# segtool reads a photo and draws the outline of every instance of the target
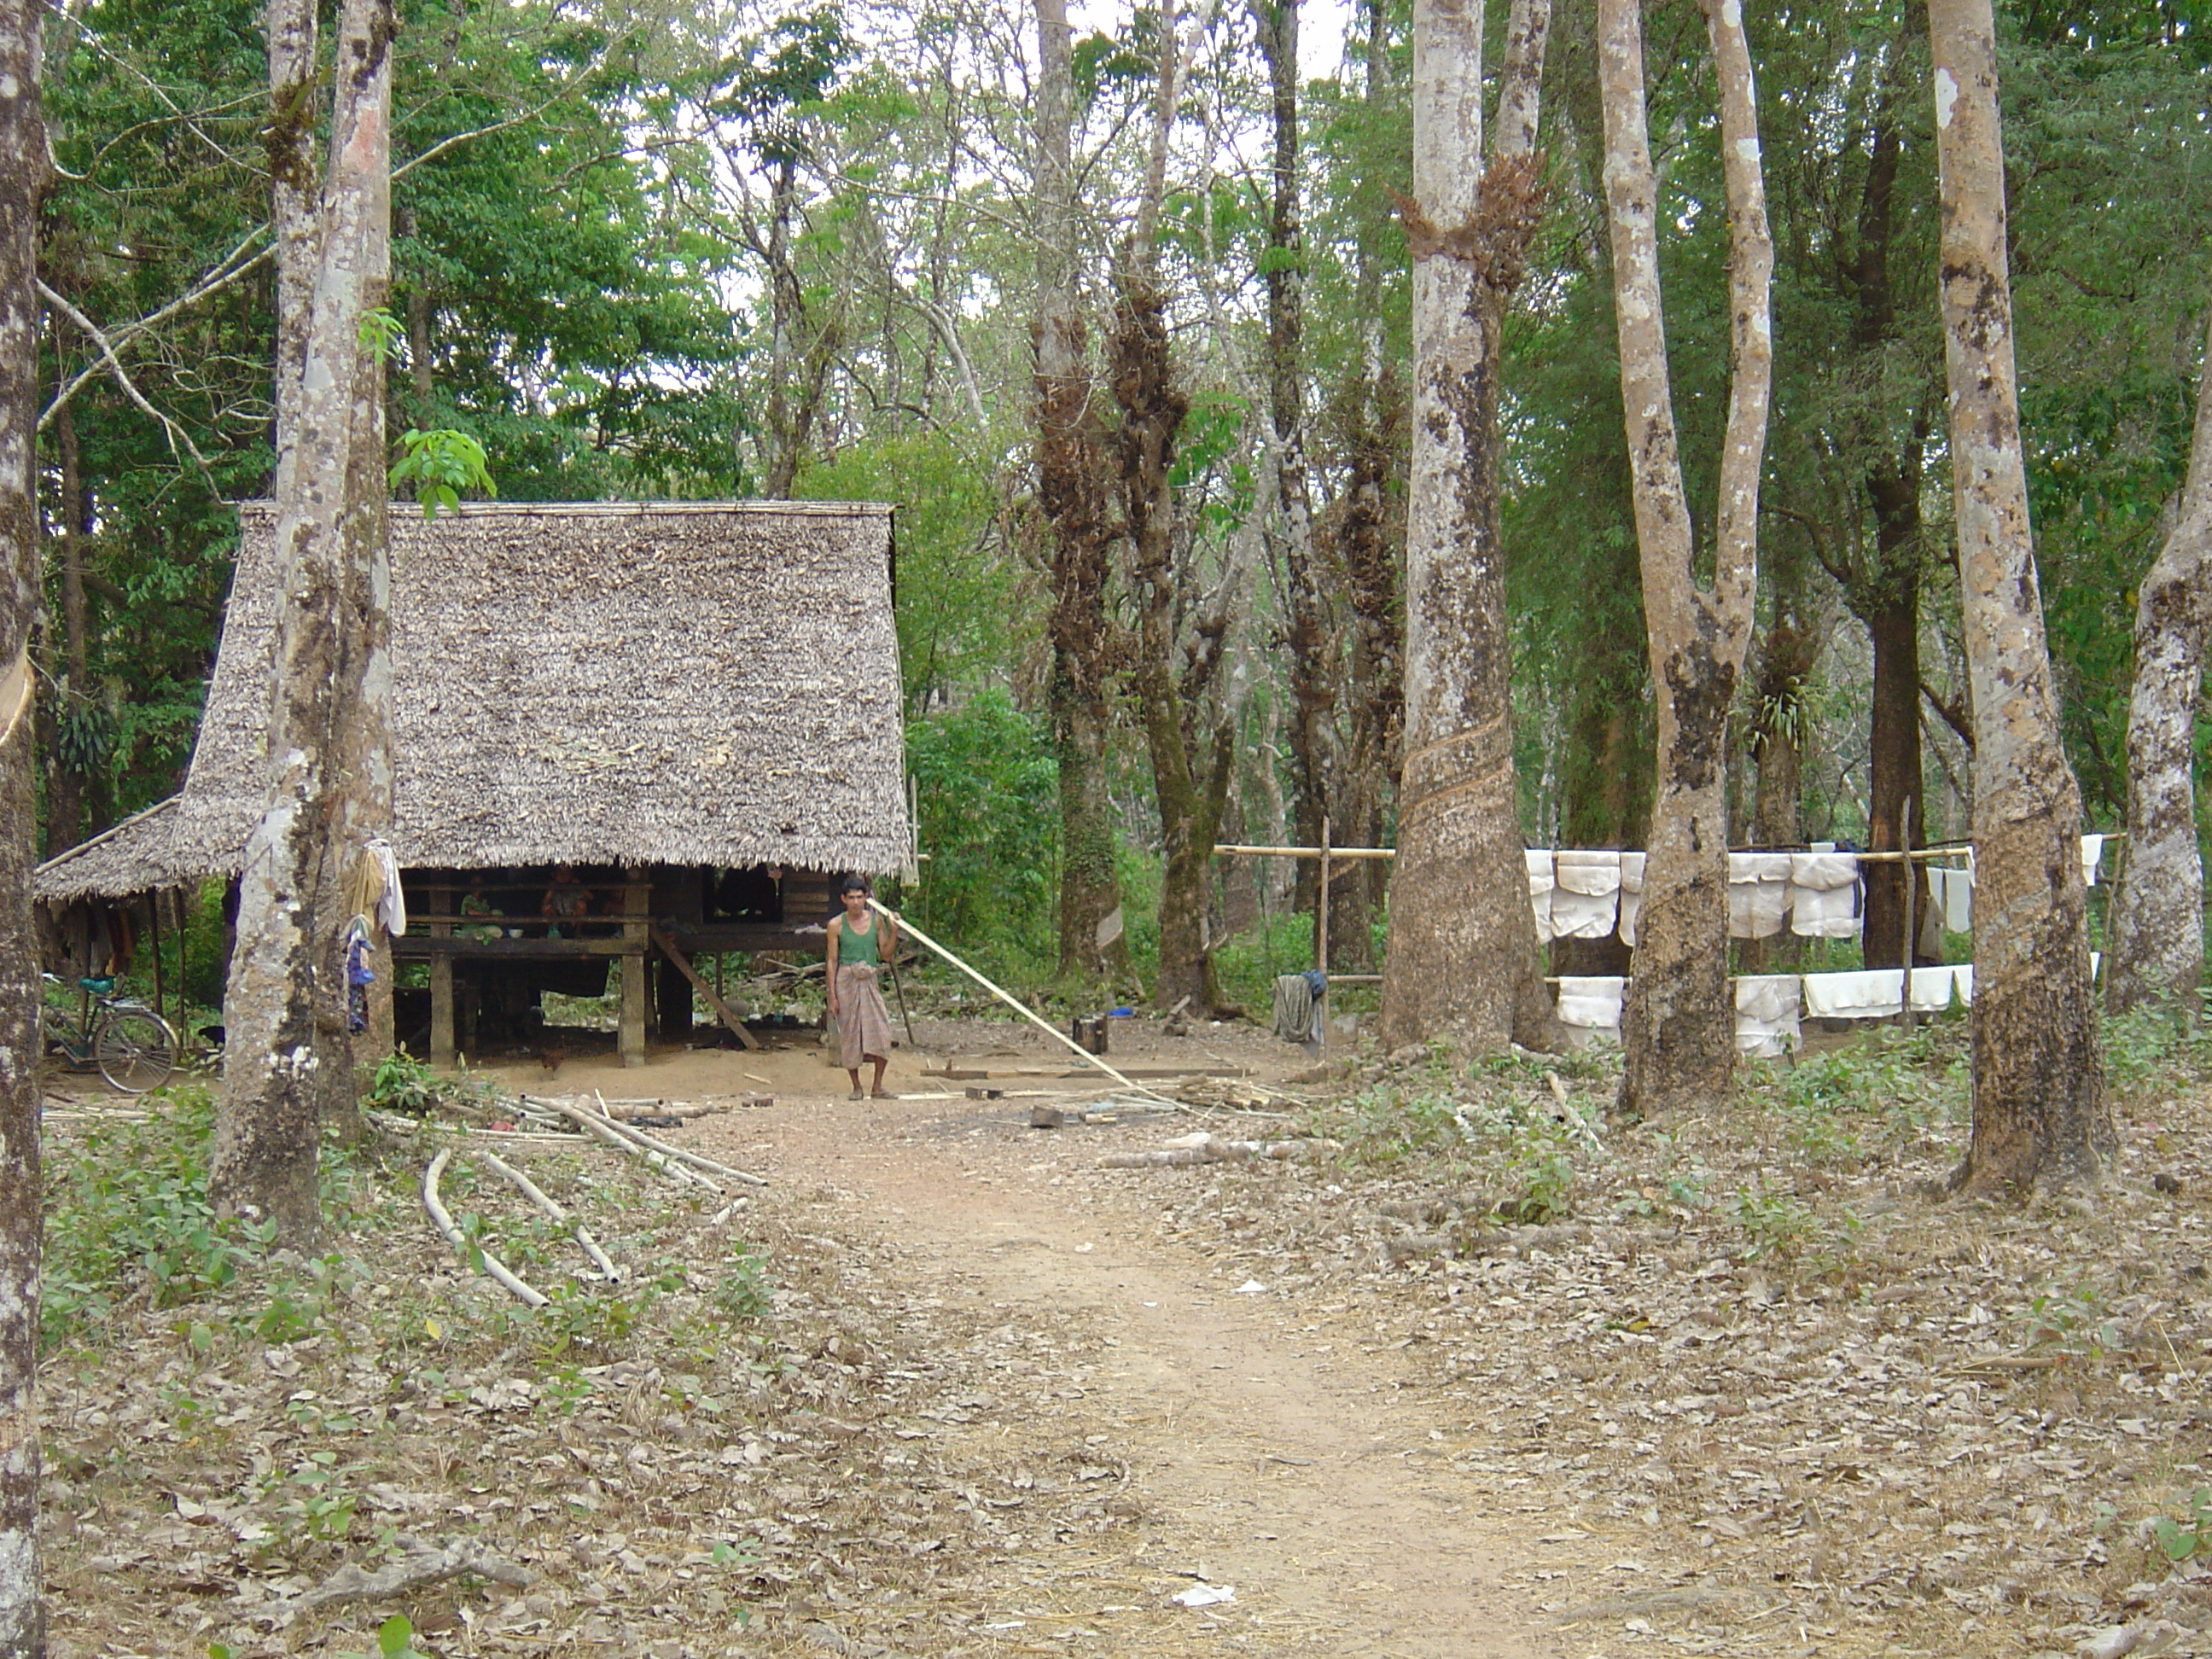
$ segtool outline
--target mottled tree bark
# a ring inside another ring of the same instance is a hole
[[[269,1218],[290,1244],[310,1245],[320,1231],[316,1165],[325,1103],[349,1066],[339,884],[354,848],[346,843],[362,732],[358,705],[388,668],[364,629],[364,600],[380,603],[389,576],[380,567],[381,539],[362,519],[363,445],[381,440],[381,373],[361,337],[363,311],[380,302],[388,275],[391,52],[395,24],[390,0],[347,0],[341,14],[331,155],[320,200],[315,270],[294,426],[281,429],[276,543],[283,581],[274,649],[267,801],[245,852],[236,948],[226,994],[227,1063],[209,1186],[219,1212]]]
[[[1047,629],[1052,659],[1048,693],[1058,770],[1062,841],[1059,922],[1060,972],[1095,981],[1127,971],[1127,944],[1120,933],[1102,946],[1099,930],[1120,908],[1115,812],[1108,792],[1106,751],[1109,729],[1110,629],[1106,602],[1111,542],[1103,431],[1092,399],[1084,325],[1076,289],[1074,190],[1071,151],[1073,90],[1070,37],[1064,0],[1036,0],[1042,70],[1037,99],[1036,204],[1039,276],[1035,373],[1038,501],[1049,531],[1051,600]]]
[[[71,701],[90,696],[88,622],[83,566],[86,518],[74,403],[62,406],[55,419],[56,449],[60,475],[61,584],[67,695]],[[92,783],[70,757],[58,757],[49,777],[47,842],[53,854],[76,846],[84,836],[85,810]]]
[[[1382,998],[1384,1038],[1391,1046],[1447,1038],[1472,1051],[1499,1050],[1510,1041],[1552,1048],[1558,1036],[1528,899],[1512,740],[1509,640],[1504,600],[1498,386],[1503,317],[1541,212],[1540,175],[1534,148],[1550,0],[1514,0],[1491,164],[1480,173],[1469,162],[1481,153],[1482,0],[1419,0],[1414,13],[1414,198],[1402,205],[1413,255],[1413,438],[1407,547],[1404,753],[1400,780],[1398,854],[1389,890],[1390,939]]]
[[[1766,222],[1751,63],[1736,0],[1708,0],[1705,10],[1720,92],[1723,161],[1730,229],[1731,401],[1721,462],[1712,589],[1701,589],[1693,576],[1692,532],[1676,447],[1658,270],[1656,183],[1648,143],[1640,0],[1600,0],[1599,33],[1607,145],[1606,176],[1625,410],[1660,749],[1644,901],[1623,1029],[1625,1066],[1619,1104],[1624,1114],[1646,1116],[1709,1102],[1728,1089],[1735,1051],[1726,949],[1727,815],[1725,771],[1728,720],[1751,633],[1756,587],[1756,516],[1771,376],[1770,293],[1772,251]]]
[[[1922,563],[1920,495],[1921,473],[1916,452],[1905,465],[1883,465],[1869,476],[1868,489],[1876,521],[1875,563],[1855,595],[1858,613],[1868,627],[1872,651],[1869,764],[1869,848],[1876,852],[1892,852],[1925,843],[1923,754],[1921,724],[1920,595]],[[1866,897],[1861,938],[1867,968],[1903,968],[1905,958],[1906,882],[1916,884],[1911,909],[1915,918],[1928,915],[1929,893],[1924,864],[1891,863],[1866,866]]]
[[[1184,1000],[1210,1013],[1220,1006],[1206,922],[1212,851],[1234,758],[1234,732],[1226,706],[1211,694],[1234,603],[1226,582],[1210,615],[1193,617],[1185,666],[1178,672],[1178,621],[1196,611],[1188,572],[1176,556],[1176,504],[1171,477],[1180,428],[1190,403],[1175,373],[1164,298],[1158,277],[1153,236],[1164,198],[1169,143],[1177,109],[1184,51],[1174,0],[1162,8],[1158,93],[1145,183],[1116,272],[1117,316],[1109,352],[1109,379],[1121,419],[1114,442],[1138,620],[1129,676],[1146,739],[1164,841],[1164,870],[1158,912],[1159,963],[1153,998],[1164,1009]]]
[[[2191,462],[2173,527],[2140,589],[2136,628],[2136,670],[2130,708],[2126,862],[2111,913],[2106,975],[2108,1007],[2114,1012],[2169,1003],[2195,1020],[2203,975],[2203,876],[2194,805],[2194,727],[2208,628],[2212,628],[2212,333],[2208,333],[2208,355],[2202,368]]]
[[[26,0],[0,0],[0,1659],[34,1659],[46,1651],[38,1524],[40,1463],[36,1396],[41,1242],[40,966],[31,898],[36,820],[30,636],[40,596],[40,534],[36,492],[37,359],[41,307],[37,289],[37,213],[47,176],[47,151],[40,98],[42,8]]]
[[[1968,1193],[1992,1194],[2097,1180],[2118,1146],[2103,1075],[2090,973],[2077,787],[2062,750],[2037,580],[2020,428],[2007,252],[2005,197],[1991,0],[1929,0],[1942,204],[1941,270],[1965,651],[1973,702],[1976,872],[1972,1142],[1954,1181]]]

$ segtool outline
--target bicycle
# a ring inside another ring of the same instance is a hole
[[[113,996],[115,981],[112,976],[87,976],[77,984],[92,997],[94,1007],[87,1019],[64,1010],[45,1009],[47,1052],[60,1055],[73,1070],[97,1069],[112,1088],[125,1094],[140,1094],[161,1085],[173,1073],[180,1045],[174,1031],[157,1012],[135,1000]],[[50,985],[62,983],[56,975],[42,975]]]

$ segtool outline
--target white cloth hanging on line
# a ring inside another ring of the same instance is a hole
[[[1930,890],[1931,912],[1941,918],[1944,930],[1955,934],[1972,932],[1972,875],[1971,870],[1931,866],[1927,871]]]
[[[1808,1017],[1844,1019],[1863,1019],[1893,1017],[1901,1012],[1903,988],[1901,970],[1891,969],[1813,974],[1802,976],[1804,1012]]]
[[[1771,1059],[1797,1049],[1802,1041],[1800,1014],[1802,998],[1799,975],[1744,975],[1735,980],[1735,1040],[1739,1053]]]
[[[1589,1036],[1583,1040],[1606,1040],[1618,1043],[1626,979],[1620,975],[1565,976],[1558,981],[1557,1016],[1562,1024]]]
[[[1820,938],[1850,938],[1859,932],[1859,866],[1856,856],[1825,848],[1788,855],[1791,929],[1797,936]]]
[[[1620,884],[1620,854],[1614,851],[1560,850],[1554,855],[1554,884],[1551,896],[1551,932],[1553,938],[1601,939],[1615,932]]]
[[[1763,939],[1780,933],[1790,907],[1793,855],[1786,853],[1729,853],[1728,881],[1729,934],[1733,939]]]
[[[2104,843],[2106,836],[2100,835],[2086,835],[2081,837],[2081,850],[2085,886],[2095,886],[2098,883]]]
[[[1553,853],[1547,849],[1525,849],[1524,855],[1528,883],[1530,901],[1539,942],[1553,938],[1552,909],[1555,880]]]
[[[1637,942],[1637,927],[1644,896],[1647,854],[1642,852],[1624,852],[1620,854],[1620,887],[1618,932],[1622,942],[1632,949]]]

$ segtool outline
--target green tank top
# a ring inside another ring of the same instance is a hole
[[[881,925],[880,917],[873,920],[867,932],[864,933],[854,931],[848,918],[840,918],[842,922],[839,945],[838,959],[840,967],[862,964],[880,965],[878,939]]]

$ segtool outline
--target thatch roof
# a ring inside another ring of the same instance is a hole
[[[391,520],[397,853],[406,866],[464,868],[556,862],[790,866],[826,871],[895,871],[906,857],[901,689],[890,600],[891,511],[872,504],[468,505],[431,523],[396,504]],[[241,508],[243,536],[221,648],[187,780],[179,796],[40,867],[36,889],[43,899],[135,891],[236,870],[263,799],[276,576],[273,508],[256,502]]]

